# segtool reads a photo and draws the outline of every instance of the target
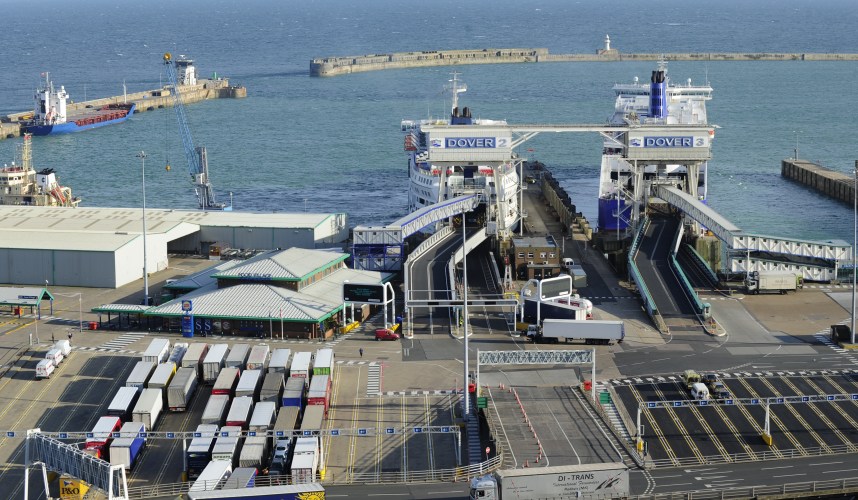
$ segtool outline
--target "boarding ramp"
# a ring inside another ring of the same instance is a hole
[[[656,185],[654,189],[654,194],[698,222],[727,244],[731,263],[731,271],[738,272],[776,270],[795,272],[810,281],[828,281],[837,279],[838,268],[851,261],[852,248],[848,243],[840,240],[824,241],[804,240],[746,233],[711,208],[694,197],[674,187],[667,185]]]
[[[657,216],[649,218],[638,248],[634,256],[634,263],[655,307],[669,329],[700,329],[699,316],[702,312],[703,306],[685,278],[675,259],[676,240],[681,236],[682,220],[678,217]]]
[[[467,194],[437,203],[409,214],[385,226],[356,226],[353,231],[353,241],[352,252],[355,269],[378,271],[398,271],[403,268],[405,239],[426,227],[462,213],[474,210],[480,201],[480,194]]]

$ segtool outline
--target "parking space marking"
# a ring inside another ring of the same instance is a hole
[[[377,363],[373,362],[369,364],[368,371],[366,391],[366,395],[369,397],[375,397],[380,395],[381,379],[381,366]]]
[[[816,442],[827,454],[832,452],[829,446],[819,435],[797,410],[793,405],[779,405],[777,406],[785,407],[794,417],[804,429]],[[783,396],[766,378],[762,377],[759,380],[777,397],[781,397]],[[774,412],[770,412],[770,416],[774,417]]]
[[[669,444],[664,434],[653,415],[647,407],[645,402],[636,388],[632,387],[632,392],[635,398],[642,409],[642,413],[648,421],[650,426],[655,433],[669,459],[673,465],[678,466],[679,462],[675,453]]]
[[[806,456],[808,454],[804,447],[798,441],[786,425],[777,416],[774,411],[770,411],[769,414],[771,421],[775,423],[783,434],[790,442],[793,446],[801,455]],[[761,396],[748,384],[746,380],[740,378],[736,380],[754,397],[761,398]]]
[[[690,434],[686,427],[685,427],[672,407],[666,407],[661,411],[666,411],[669,417],[673,420],[674,424],[683,436],[691,451],[700,462],[701,463],[705,462],[704,456],[691,438]],[[655,391],[661,400],[667,400],[660,388],[656,385],[652,384]]]

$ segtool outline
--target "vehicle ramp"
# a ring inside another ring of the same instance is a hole
[[[679,216],[657,216],[648,219],[638,248],[633,257],[633,261],[655,307],[669,329],[698,329],[702,326],[697,318],[702,309],[699,299],[690,287],[676,261],[674,251],[676,240],[680,234],[682,222]]]

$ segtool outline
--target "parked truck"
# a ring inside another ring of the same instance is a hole
[[[251,348],[249,344],[239,343],[241,344],[234,344],[225,361],[225,366],[230,367],[236,367],[241,370],[245,370],[248,356]]]
[[[190,491],[188,494],[188,500],[231,499],[240,499],[245,498],[257,500],[297,500],[313,498],[323,499],[325,491],[323,487],[320,483],[307,483],[303,484],[260,487],[228,490],[208,491]]]
[[[218,425],[212,424],[199,424],[196,429],[195,434],[198,433],[200,437],[194,437],[191,441],[186,450],[187,475],[189,480],[196,480],[201,474],[212,459],[212,449],[214,445],[215,437],[218,431]]]
[[[114,439],[110,445],[110,465],[123,465],[126,470],[132,469],[139,455],[142,451],[146,443],[146,438],[140,437],[140,433],[145,433],[145,425],[139,422],[126,422],[120,429],[120,437]]]
[[[469,496],[470,500],[514,500],[526,498],[577,498],[604,499],[621,498],[629,495],[629,470],[623,463],[600,463],[592,464],[499,470],[492,474],[472,479]]]
[[[260,402],[265,401],[271,401],[280,404],[285,385],[284,380],[284,374],[280,372],[269,372],[266,373],[260,390],[259,397]]]
[[[157,364],[166,361],[170,352],[170,343],[168,339],[158,338],[154,338],[150,343],[142,357],[142,361],[150,361]]]
[[[530,325],[526,336],[535,343],[550,343],[567,342],[571,340],[583,340],[586,345],[607,345],[614,342],[621,343],[624,338],[624,326],[623,321],[579,320],[545,319],[540,328],[536,325]]]
[[[259,370],[253,370],[249,369],[244,371],[241,375],[235,390],[235,396],[238,397],[247,396],[253,398],[254,402],[258,400],[259,390],[262,380],[262,372]]]
[[[208,351],[203,362],[203,382],[210,384],[214,383],[217,379],[221,370],[225,365],[225,360],[229,350],[228,344],[214,344]]]
[[[153,371],[155,370],[156,363],[151,361],[138,361],[126,380],[125,386],[135,388],[139,391],[142,391],[149,380]]]
[[[246,437],[239,456],[239,467],[253,467],[261,469],[265,466],[265,461],[268,455],[269,444],[270,440],[264,436]]]
[[[241,427],[233,426],[223,426],[220,430],[211,454],[211,460],[223,460],[228,461],[234,465],[238,464],[236,453],[242,431]]]
[[[120,387],[117,391],[107,409],[107,415],[119,417],[121,421],[126,422],[131,420],[133,410],[139,395],[138,389],[134,387]]]
[[[237,397],[232,400],[226,420],[226,425],[235,426],[239,426],[243,428],[247,428],[251,416],[253,405],[253,399],[246,396],[244,397]]]
[[[212,390],[212,394],[221,394],[233,396],[235,393],[235,389],[238,383],[240,374],[240,370],[235,367],[225,367],[220,370],[220,372],[214,383]]]
[[[202,365],[209,349],[209,345],[205,343],[194,343],[189,346],[182,359],[181,363],[181,367],[186,368],[193,368],[198,371],[197,375],[198,379],[202,379]]]
[[[186,410],[197,388],[197,373],[196,368],[184,367],[178,369],[167,390],[167,398],[169,410],[178,412]]]
[[[257,370],[266,371],[269,360],[270,349],[267,344],[260,344],[252,347],[248,356],[246,366],[246,370]]]
[[[122,424],[119,418],[114,416],[102,416],[97,422],[86,438],[84,452],[98,458],[108,460],[109,445],[113,438],[112,433],[120,430]]]
[[[268,366],[268,372],[278,372],[282,373],[286,376],[288,376],[291,360],[291,350],[287,348],[278,348],[273,351]]]
[[[163,399],[166,400],[167,396],[167,390],[176,372],[176,366],[174,362],[166,361],[168,362],[161,363],[156,367],[146,387],[152,389],[159,389],[162,391]]]
[[[232,471],[232,466],[229,462],[223,461],[212,461],[203,469],[198,478],[192,483],[189,489],[190,492],[214,491],[228,478]]]
[[[311,352],[297,352],[293,354],[290,370],[290,377],[303,379],[305,387],[309,385],[310,375],[310,367],[312,356]]]
[[[161,389],[150,389],[148,388],[143,390],[134,408],[132,418],[134,422],[142,422],[148,430],[154,430],[155,426],[163,408],[163,394]]]
[[[289,377],[286,380],[282,398],[282,407],[291,406],[296,407],[300,410],[303,406],[305,387],[304,379],[297,377]]]
[[[223,424],[230,402],[230,396],[221,394],[219,395],[212,395],[207,402],[201,418],[201,423],[208,424],[215,424],[219,425]]]
[[[540,301],[529,299],[525,299],[524,304],[524,312],[523,319],[530,324],[537,323],[537,318],[541,321],[549,318],[556,319],[579,320],[591,319],[592,315],[592,301],[575,296],[564,298]]]
[[[803,288],[803,282],[802,277],[793,272],[777,271],[751,271],[746,278],[746,286],[749,294],[772,293],[779,293],[784,294],[790,291],[795,291],[799,288]]]

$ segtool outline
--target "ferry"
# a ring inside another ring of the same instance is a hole
[[[613,88],[616,98],[614,111],[607,121],[611,125],[646,124],[707,125],[706,101],[711,100],[712,88],[707,84],[694,86],[690,78],[683,84],[675,84],[667,77],[667,62],[660,61],[657,70],[653,70],[650,83],[641,83],[636,76],[632,83],[615,84]],[[607,135],[603,145],[599,186],[598,213],[598,231],[621,231],[628,228],[634,199],[636,177],[633,173],[631,164],[624,157],[623,143],[618,136]],[[654,181],[675,183],[688,187],[687,192],[696,193],[699,200],[706,201],[708,162],[699,164],[697,179],[688,179],[689,171],[686,165],[670,164],[637,165],[643,169],[642,181],[649,184]]]
[[[127,104],[107,104],[98,108],[89,106],[79,110],[70,110],[67,102],[69,95],[63,85],[56,90],[48,74],[44,73],[45,81],[43,86],[35,91],[35,107],[33,117],[21,125],[24,132],[41,136],[59,134],[72,133],[126,121],[135,111],[136,107],[135,103]]]
[[[491,204],[484,203],[485,214],[482,218],[490,234],[507,234],[516,228],[519,219],[519,174],[515,167],[520,160],[513,156],[499,165],[433,165],[429,160],[429,134],[423,128],[430,125],[452,125],[464,127],[479,125],[507,125],[506,121],[473,118],[470,107],[459,108],[458,96],[468,88],[457,79],[458,73],[453,73],[450,88],[452,92],[452,107],[449,119],[402,120],[401,126],[404,136],[404,148],[408,155],[409,188],[408,209],[410,213],[454,197],[471,193],[481,193],[483,200],[494,200]],[[430,225],[422,231],[430,233],[436,229]]]
[[[0,170],[0,205],[16,205],[62,207],[77,207],[81,200],[73,196],[70,188],[61,185],[53,169],[47,168],[37,171],[32,166],[31,134],[25,134],[23,143],[18,145],[19,150],[18,154],[19,164],[4,165]]]

